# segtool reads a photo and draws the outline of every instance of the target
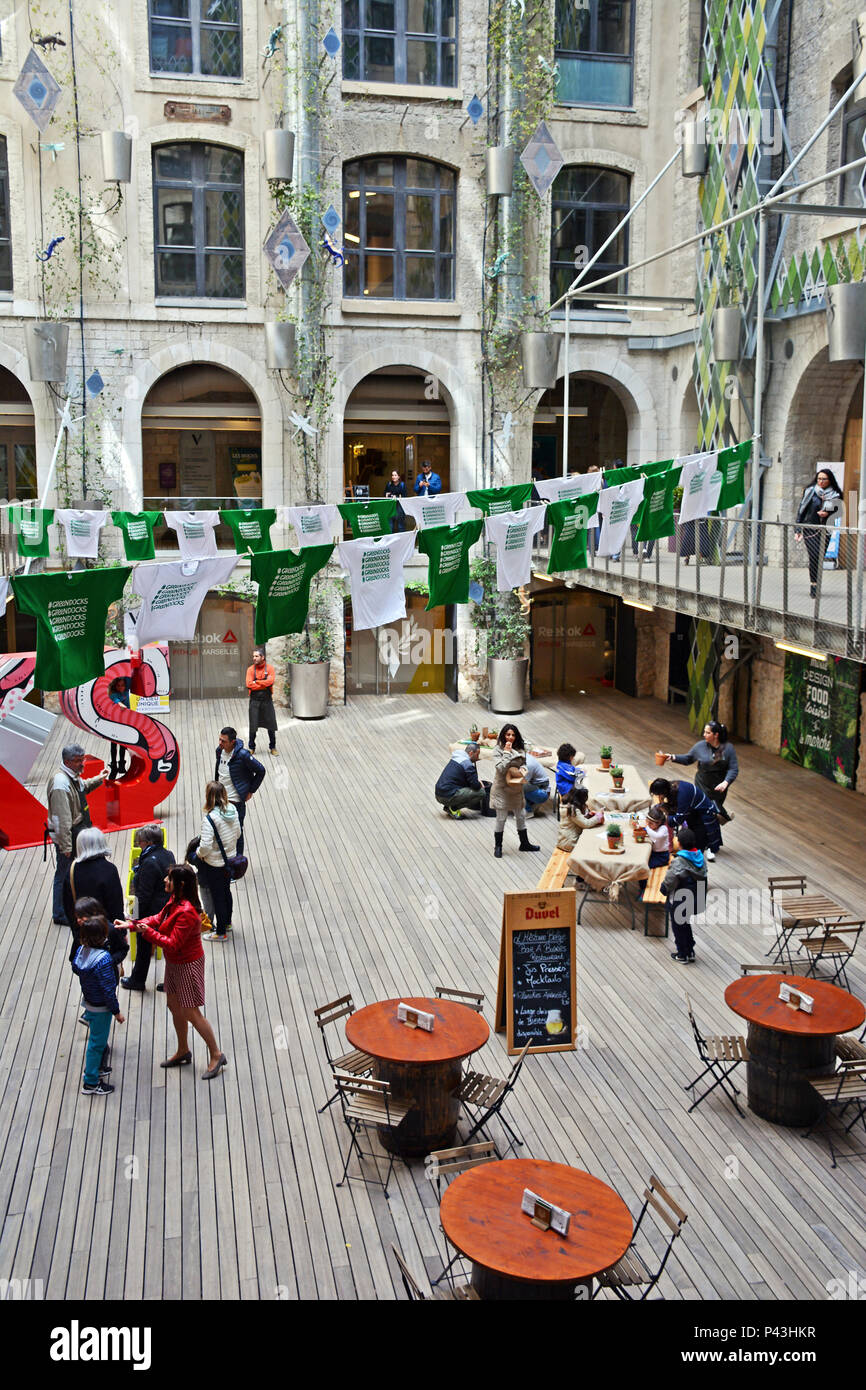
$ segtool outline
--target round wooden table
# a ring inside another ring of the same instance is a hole
[[[460,1002],[406,996],[369,1005],[352,1014],[346,1021],[346,1036],[352,1046],[370,1054],[375,1060],[374,1077],[389,1082],[394,1099],[411,1102],[411,1109],[398,1129],[379,1128],[378,1134],[384,1147],[405,1157],[425,1155],[433,1150],[454,1145],[460,1106],[454,1095],[461,1081],[461,1060],[481,1048],[488,1040],[490,1029],[480,1014]],[[407,1026],[397,1018],[398,1002],[435,1015],[433,1032]]]
[[[776,1124],[792,1126],[810,1125],[822,1110],[820,1098],[810,1085],[810,1077],[831,1073],[835,1064],[834,1042],[836,1035],[860,1027],[866,1019],[865,1005],[841,988],[822,980],[781,975],[742,976],[726,988],[725,999],[732,1011],[748,1021],[748,1105],[754,1113]],[[794,1009],[779,998],[779,986],[783,982],[814,997],[813,1013]]]
[[[608,1185],[584,1171],[539,1159],[497,1160],[462,1173],[448,1187],[441,1201],[440,1220],[448,1240],[474,1264],[471,1283],[483,1300],[573,1300],[578,1285],[590,1286],[592,1277],[615,1264],[627,1250],[633,1235],[633,1220],[625,1203]],[[520,1210],[525,1188],[572,1213],[567,1236],[534,1227],[530,1216]]]

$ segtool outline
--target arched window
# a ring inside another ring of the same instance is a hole
[[[633,97],[632,90],[634,0],[584,0],[578,4],[571,0],[556,0],[555,25],[555,56],[558,67],[557,101],[564,104],[631,106]]]
[[[563,295],[576,277],[578,266],[586,263],[614,230],[630,206],[630,180],[628,175],[601,166],[581,165],[563,167],[552,186],[551,235],[551,303]],[[588,282],[628,264],[628,227],[621,230],[589,272]],[[609,285],[609,293],[623,293],[627,287],[625,277]],[[599,295],[603,300],[604,292],[600,289]]]
[[[456,84],[456,0],[343,0],[343,76],[346,80],[452,87]]]
[[[243,154],[231,148],[207,144],[181,143],[155,147],[153,154],[156,295],[162,297],[199,297],[237,300],[244,295],[244,251]]]
[[[345,247],[344,292],[345,296],[409,300],[453,300],[455,292],[454,281],[455,174],[449,169],[433,162],[410,158],[376,157],[344,165],[344,243]]]
[[[152,73],[171,74],[176,76],[197,75],[219,78],[241,78],[241,0],[149,0],[150,65]]]
[[[13,287],[12,277],[11,232],[7,145],[5,137],[0,137],[0,294],[11,295]]]

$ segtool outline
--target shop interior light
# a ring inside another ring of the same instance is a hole
[[[624,605],[645,611],[650,612],[654,611],[654,606],[641,601],[633,600],[625,597],[622,601]]]
[[[643,304],[616,302],[618,303],[602,302],[598,302],[596,306],[599,310],[606,310],[636,312],[665,312],[668,306],[657,304]]]
[[[777,642],[773,645],[778,649],[805,657],[824,662],[828,659],[827,654],[804,646],[786,642]]]
[[[556,582],[555,577],[546,573],[537,571],[533,571],[532,576],[535,580],[539,580],[552,583]]]

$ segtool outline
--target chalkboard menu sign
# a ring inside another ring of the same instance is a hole
[[[575,894],[570,890],[506,894],[504,899],[496,1021],[497,1031],[506,1031],[509,1054],[518,1053],[527,1041],[531,1040],[530,1052],[574,1050],[576,1025]]]

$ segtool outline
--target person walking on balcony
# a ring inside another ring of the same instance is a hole
[[[841,488],[830,468],[823,468],[816,475],[815,479],[805,490],[797,511],[796,521],[799,528],[795,533],[795,540],[804,540],[808,557],[810,581],[810,597],[816,597],[818,574],[823,565],[824,554],[827,543],[827,522],[841,510],[842,502]]]

